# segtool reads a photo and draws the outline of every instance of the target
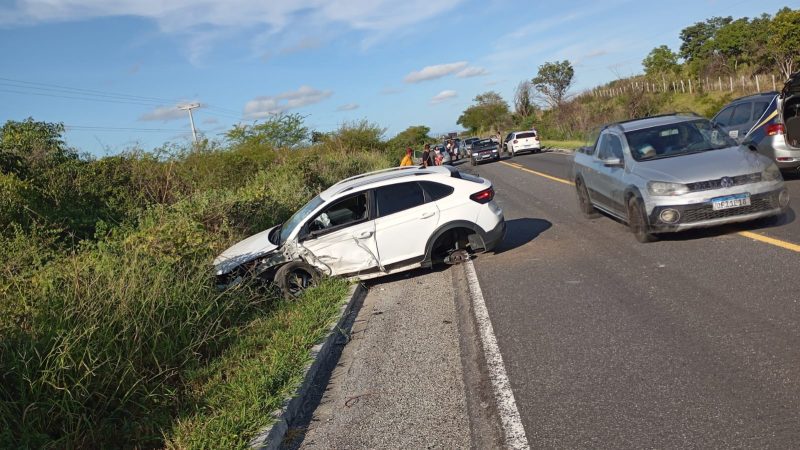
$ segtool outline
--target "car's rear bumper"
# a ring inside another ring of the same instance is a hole
[[[751,205],[736,208],[714,211],[710,202],[699,203],[684,205],[673,205],[655,207],[649,217],[651,231],[658,233],[665,232],[674,232],[697,228],[711,227],[731,223],[744,222],[780,214],[788,209],[788,191],[783,187],[773,191],[751,196]],[[664,223],[660,218],[660,213],[666,209],[672,209],[678,211],[680,218],[675,224]]]
[[[501,219],[495,227],[495,228],[485,233],[482,237],[484,241],[484,251],[490,251],[496,248],[497,245],[503,240],[506,230],[506,224],[504,219],[501,215]]]

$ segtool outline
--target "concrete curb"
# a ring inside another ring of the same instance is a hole
[[[302,383],[297,389],[292,397],[287,398],[281,408],[270,414],[276,419],[274,423],[260,432],[250,443],[250,448],[262,450],[275,450],[279,449],[290,425],[301,412],[307,396],[320,369],[327,366],[338,338],[347,332],[352,325],[350,318],[357,300],[366,294],[367,290],[364,285],[359,283],[351,287],[348,301],[340,308],[340,316],[337,322],[331,325],[325,338],[311,349],[311,362],[306,365]]]

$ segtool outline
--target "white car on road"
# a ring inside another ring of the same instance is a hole
[[[537,132],[534,130],[530,130],[526,131],[520,131],[509,133],[506,137],[505,144],[506,151],[510,153],[512,157],[520,152],[527,151],[533,153],[537,153],[541,151],[541,144]]]
[[[429,267],[438,262],[455,263],[469,257],[470,253],[490,251],[502,240],[505,230],[503,212],[494,201],[494,189],[490,181],[443,166],[425,168],[408,166],[359,175],[339,182],[313,198],[284,223],[243,240],[226,250],[215,259],[213,264],[218,286],[223,288],[239,283],[250,275],[274,283],[288,296],[297,295],[323,275],[362,279],[373,278],[419,267]]]

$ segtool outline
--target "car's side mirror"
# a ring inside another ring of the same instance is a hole
[[[624,167],[624,162],[619,158],[611,158],[604,161],[604,166],[609,167]]]

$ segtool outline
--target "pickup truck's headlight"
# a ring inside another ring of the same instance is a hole
[[[761,175],[762,177],[762,181],[771,181],[782,180],[782,176],[779,168],[773,163],[764,170]]]
[[[678,183],[652,181],[647,184],[649,194],[656,196],[675,196],[689,193],[689,189],[686,185]]]

